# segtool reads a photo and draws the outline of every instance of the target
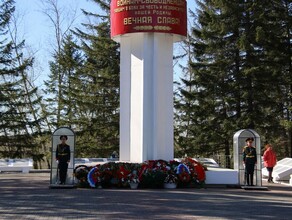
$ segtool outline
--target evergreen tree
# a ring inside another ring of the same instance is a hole
[[[278,97],[276,98],[277,102],[277,109],[279,113],[278,118],[282,127],[279,131],[282,135],[278,138],[278,142],[281,147],[285,147],[282,156],[288,156],[290,151],[290,157],[292,157],[292,62],[291,58],[292,54],[292,46],[291,42],[292,36],[291,37],[292,29],[292,2],[289,0],[279,1],[274,3],[274,11],[272,11],[275,15],[273,19],[277,21],[277,26],[274,32],[273,36],[277,39],[276,43],[274,42],[269,42],[269,48],[275,48],[275,50],[269,50],[270,57],[272,57],[275,65],[277,64],[277,72],[277,76],[280,80],[282,82],[278,84]]]
[[[25,59],[21,52],[24,45],[24,41],[18,43],[11,38],[10,26],[11,19],[15,9],[13,0],[2,0],[0,4],[0,34],[1,38],[0,45],[0,73],[1,77],[0,82],[1,87],[0,94],[0,114],[1,118],[0,125],[0,142],[1,156],[6,157],[13,158],[32,157],[37,154],[38,150],[37,146],[37,142],[34,136],[39,134],[40,130],[38,129],[41,121],[38,116],[38,107],[40,103],[40,100],[37,95],[37,89],[30,86],[27,73],[33,62],[33,58]]]
[[[83,105],[79,108],[83,114],[81,118],[82,122],[80,131],[78,132],[77,149],[77,155],[82,156],[89,155],[92,157],[108,157],[114,150],[118,151],[119,141],[118,137],[119,131],[119,57],[118,44],[110,39],[110,18],[109,16],[110,4],[109,0],[102,1],[94,0],[101,9],[104,14],[96,14],[84,11],[86,16],[96,18],[95,24],[83,24],[87,31],[87,33],[77,28],[75,32],[82,42],[81,48],[85,56],[85,60],[82,72],[82,79],[84,87],[84,95],[82,99]]]
[[[289,20],[283,16],[283,6],[279,7],[279,1],[252,1],[246,0],[240,1],[222,0],[220,1],[197,1],[198,9],[198,16],[192,29],[193,45],[193,52],[196,59],[191,61],[191,80],[183,79],[183,85],[193,88],[188,90],[181,88],[181,94],[184,100],[194,99],[191,106],[184,107],[193,117],[189,129],[194,132],[192,142],[199,153],[203,152],[208,155],[208,153],[224,151],[226,155],[230,154],[230,148],[232,144],[232,137],[235,131],[245,128],[251,128],[257,130],[262,136],[265,142],[277,137],[283,128],[280,124],[280,119],[283,112],[280,99],[283,95],[283,84],[288,85],[281,76],[283,72],[283,64],[279,60],[283,61],[282,39],[283,33],[281,24]],[[287,57],[291,55],[286,53]]]
[[[72,35],[68,35],[64,37],[60,50],[53,56],[55,60],[50,62],[50,68],[51,72],[49,78],[45,83],[47,89],[44,92],[49,96],[46,100],[48,105],[48,114],[50,115],[52,124],[55,128],[62,126],[71,127],[74,129],[78,129],[79,125],[78,119],[80,116],[79,106],[82,99],[81,94],[83,94],[83,88],[81,76],[80,71],[81,73],[83,58],[82,53],[78,49],[78,47],[74,41]],[[56,112],[60,112],[57,115]]]

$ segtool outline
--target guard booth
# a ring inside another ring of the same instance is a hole
[[[262,165],[261,158],[261,157],[260,137],[257,132],[251,129],[243,129],[236,132],[233,137],[234,169],[238,171],[239,179],[239,184],[242,186],[246,185],[245,184],[245,169],[243,163],[243,149],[246,144],[245,140],[250,137],[254,138],[254,142],[253,143],[254,147],[256,147],[257,157],[257,164],[255,165],[254,176],[254,182],[257,188],[262,186],[262,170],[261,163]]]
[[[52,137],[51,158],[51,163],[50,184],[50,188],[70,188],[74,187],[74,178],[73,174],[74,168],[74,161],[75,141],[75,134],[73,130],[69,128],[65,127],[60,127],[54,131]],[[67,175],[65,184],[63,185],[59,185],[59,173],[58,164],[56,161],[56,155],[57,145],[61,143],[60,136],[61,136],[65,134],[68,138],[66,142],[66,144],[70,146],[70,162],[68,165]]]

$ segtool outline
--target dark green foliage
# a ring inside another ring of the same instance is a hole
[[[76,149],[75,153],[76,157],[109,157],[114,150],[118,151],[119,117],[119,59],[118,44],[110,39],[110,24],[108,15],[99,15],[84,11],[85,15],[96,19],[96,24],[83,24],[85,31],[78,29],[73,30],[74,35],[70,35],[63,41],[61,51],[56,53],[54,57],[54,62],[50,62],[51,72],[50,80],[45,84],[48,86],[47,93],[52,95],[47,99],[50,108],[49,110],[54,127],[65,126],[71,127],[75,132],[77,136]],[[109,2],[104,2],[96,1],[99,6],[106,12],[109,10]]]
[[[191,35],[186,42],[192,56],[189,62],[188,71],[186,77],[182,79],[176,107],[178,124],[176,131],[176,137],[177,149],[184,153],[193,155],[208,156],[215,153],[229,155],[232,147],[232,136],[238,130],[248,128],[255,129],[261,136],[263,142],[267,141],[276,143],[276,139],[286,139],[290,146],[291,128],[285,128],[282,124],[282,120],[291,121],[291,109],[287,111],[291,105],[291,99],[288,94],[291,94],[291,60],[287,57],[291,57],[291,46],[286,37],[290,35],[291,5],[290,1],[240,1],[222,0],[220,1],[197,1],[198,8],[192,30]]]
[[[22,51],[24,45],[24,41],[17,43],[11,37],[10,26],[11,19],[15,10],[14,5],[14,1],[8,0],[0,2],[0,35],[1,39],[0,44],[0,116],[0,157],[13,158],[31,157],[38,154],[37,146],[38,142],[39,127],[42,120],[36,115],[39,109],[40,99],[37,95],[37,89],[32,87],[29,81],[27,72],[28,72],[33,63],[33,58],[24,58]]]
[[[62,49],[55,54],[54,57],[55,60],[50,62],[50,69],[51,71],[49,80],[45,82],[46,88],[45,93],[50,97],[46,99],[48,106],[48,116],[51,117],[51,122],[53,127],[67,126],[76,127],[76,120],[78,120],[80,114],[79,109],[80,104],[80,100],[82,100],[83,88],[80,70],[83,64],[83,58],[81,53],[78,49],[76,44],[71,34],[64,38],[62,45]]]
[[[197,10],[193,14],[190,34],[185,42],[186,54],[179,54],[177,58],[187,57],[189,63],[184,67],[175,97],[175,157],[181,157],[186,155],[211,157],[215,154],[232,155],[232,136],[238,129],[249,128],[255,129],[260,135],[262,144],[269,141],[276,146],[279,157],[292,156],[292,88],[291,33],[291,1],[262,0],[246,1],[219,0],[215,1],[197,1]],[[33,58],[25,59],[21,51],[25,42],[18,43],[8,40],[8,26],[14,9],[12,0],[2,0],[0,6],[0,119],[0,157],[32,157],[37,161],[42,161],[44,155],[50,158],[47,148],[52,131],[59,126],[69,126],[74,130],[77,136],[75,157],[109,157],[113,151],[118,151],[119,141],[119,45],[110,39],[109,0],[94,0],[101,13],[83,12],[93,22],[82,25],[85,30],[75,29],[62,39],[59,50],[55,52],[50,63],[50,77],[45,83],[46,103],[41,103],[42,97],[37,95],[37,89],[29,83],[28,72],[33,63]]]
[[[87,31],[87,33],[77,28],[74,32],[82,42],[80,48],[84,54],[85,58],[81,77],[84,84],[84,95],[82,98],[82,105],[79,110],[84,113],[80,118],[82,122],[80,132],[78,132],[77,155],[82,156],[86,155],[102,157],[108,157],[114,151],[118,151],[119,141],[118,137],[119,133],[119,65],[120,59],[119,50],[119,45],[110,39],[109,5],[110,1],[95,1],[104,11],[106,15],[96,14],[85,12],[86,15],[97,19],[97,23],[84,25]]]

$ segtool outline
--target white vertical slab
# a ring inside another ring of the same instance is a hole
[[[173,41],[172,37],[167,34],[155,34],[154,41],[154,47],[153,72],[153,88],[154,94],[153,98],[154,102],[154,119],[153,117],[155,131],[154,136],[154,153],[153,157],[156,159],[163,159],[168,160],[173,159],[174,155],[173,140]]]
[[[136,37],[132,37],[131,44],[131,57],[130,55],[131,63],[131,70],[130,68],[131,76],[131,85],[130,104],[131,102],[130,109],[130,130],[128,131],[130,134],[130,162],[141,162],[143,159],[143,140],[144,130],[143,132],[144,114],[143,103],[145,98],[143,88],[144,90],[144,60],[143,54],[144,48],[141,44],[143,38],[141,35]]]
[[[131,49],[130,45],[131,38],[125,35],[121,40],[123,41],[120,45],[121,50],[123,55],[120,56],[120,130],[120,149],[119,153],[120,159],[126,161],[130,161],[130,131],[129,133],[130,127],[130,105],[131,83],[131,70],[130,72],[131,64],[131,58],[130,60],[131,53]]]
[[[173,159],[173,85],[173,70],[172,66],[173,44],[173,36],[169,34],[157,33],[137,33],[122,36],[120,40],[121,46],[121,67],[120,88],[121,92],[120,135],[120,161],[141,162],[152,159],[163,159],[168,160]]]

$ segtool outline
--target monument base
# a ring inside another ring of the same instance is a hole
[[[238,178],[238,171],[232,169],[222,168],[208,167],[208,169],[206,172],[206,179],[205,183],[209,185],[213,184],[218,185],[239,185]]]
[[[50,184],[49,188],[52,189],[69,189],[76,188],[76,186],[72,185],[66,185],[54,184]]]
[[[259,186],[241,186],[242,189],[249,190],[268,190],[268,188],[267,187]]]

